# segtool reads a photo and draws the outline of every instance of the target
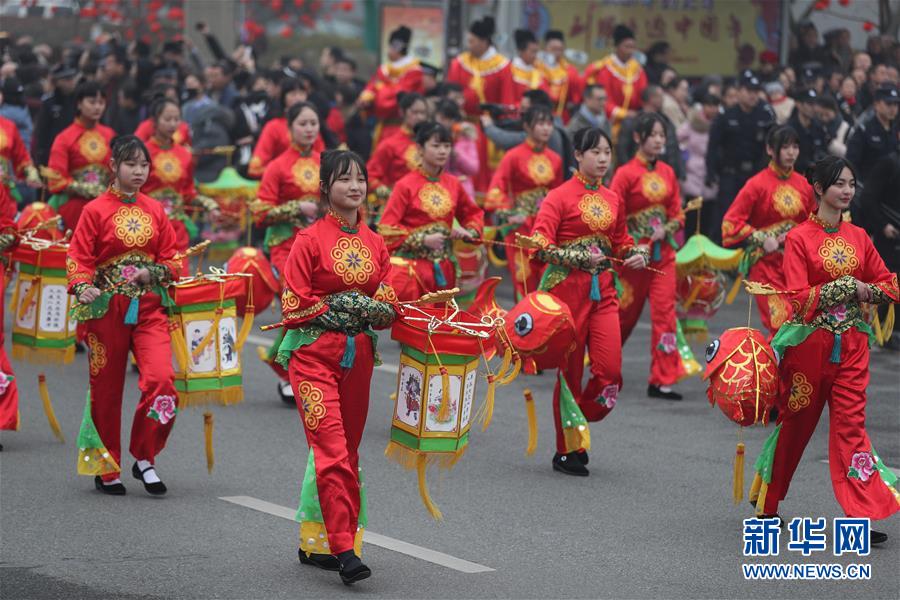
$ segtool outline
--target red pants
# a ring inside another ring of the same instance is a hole
[[[586,272],[573,271],[566,280],[555,287],[550,292],[569,307],[572,313],[576,330],[576,346],[560,369],[585,418],[592,422],[600,421],[607,416],[616,404],[618,392],[621,386],[621,346],[619,334],[619,318],[618,301],[610,272],[600,274],[601,301],[590,301],[591,276]],[[557,451],[565,454],[566,448],[559,406],[560,386],[557,378],[553,403]],[[589,355],[591,378],[582,390],[585,347]]]
[[[270,262],[276,271],[279,278],[279,283],[281,283],[285,266],[294,240],[293,237],[274,246],[269,249],[270,258]],[[279,364],[274,359],[277,352],[277,345],[279,345],[282,338],[280,335],[269,352],[270,357],[267,363],[282,381],[288,381],[288,371]],[[280,309],[280,302],[278,302],[279,295],[276,300]]]
[[[90,200],[70,196],[66,202],[60,206],[58,212],[62,219],[65,228],[74,231],[77,225],[84,207]]]
[[[3,333],[4,325],[5,274],[2,263],[0,263],[0,430],[17,430],[19,422],[18,407],[18,391],[12,367],[5,350],[5,337]]]
[[[791,309],[789,304],[781,294],[767,296],[763,295],[756,295],[755,299],[763,326],[768,330],[770,339],[790,316]],[[747,275],[747,280],[769,284],[779,290],[787,289],[782,264],[784,255],[780,252],[767,255],[751,267]]]
[[[135,357],[140,373],[138,386],[142,394],[134,414],[129,451],[136,459],[154,462],[154,458],[165,446],[167,438],[174,422],[174,408],[177,404],[168,323],[158,295],[149,293],[141,298],[137,325],[125,325],[123,321],[131,299],[121,295],[113,295],[106,315],[86,322],[89,351],[91,407],[91,416],[101,440],[117,463],[121,465],[120,431],[123,388],[130,350]],[[116,479],[119,475],[114,473],[102,476],[106,480]]]
[[[790,482],[827,401],[829,408],[829,466],[835,497],[847,516],[883,519],[900,510],[900,496],[882,480],[878,470],[873,467],[873,448],[865,429],[866,388],[869,381],[869,352],[867,335],[852,328],[841,335],[840,363],[830,362],[834,336],[823,330],[817,330],[798,346],[787,348],[780,365],[781,391],[779,402],[779,422],[781,429],[776,442],[771,478],[765,499],[764,514],[777,513],[779,502],[786,497]]]
[[[449,260],[443,260],[438,263],[447,285],[438,285],[435,275],[435,269],[433,261],[425,259],[406,259],[407,265],[399,265],[393,264],[390,278],[391,284],[400,301],[412,301],[417,300],[424,294],[436,291],[440,289],[450,289],[456,285],[455,265]]]
[[[347,336],[334,331],[326,331],[314,343],[294,351],[289,364],[290,379],[309,445],[314,450],[316,475],[320,505],[331,551],[336,554],[353,549],[360,508],[360,492],[358,474],[358,450],[365,424],[369,405],[369,393],[374,362],[372,339],[364,333],[355,337],[355,359],[352,368],[345,369],[339,366],[345,351]]]
[[[626,342],[641,315],[646,299],[650,300],[652,330],[651,335],[651,367],[648,382],[652,385],[670,385],[676,383],[686,375],[682,366],[677,344],[675,301],[676,280],[675,263],[675,251],[668,245],[661,241],[661,260],[650,262],[654,268],[664,271],[665,276],[646,270],[636,270],[622,267],[617,270],[624,291],[619,303],[621,336],[622,344]]]

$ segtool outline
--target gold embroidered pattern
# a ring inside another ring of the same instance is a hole
[[[316,431],[321,421],[325,416],[327,411],[323,401],[323,392],[308,381],[300,381],[297,389],[301,401],[301,405],[304,415],[304,422],[307,428],[312,431]]]
[[[791,218],[799,214],[804,208],[801,201],[799,192],[790,185],[779,185],[775,190],[772,197],[774,207],[781,216],[787,218]]]
[[[438,183],[429,182],[422,186],[418,194],[418,197],[424,211],[430,216],[435,219],[441,219],[448,215],[452,209],[452,203],[448,190]]]
[[[581,212],[581,219],[585,223],[594,231],[599,231],[607,228],[613,223],[613,216],[609,206],[605,199],[600,194],[585,194],[579,202],[578,207]]]
[[[372,260],[371,251],[356,237],[341,237],[330,254],[334,262],[334,271],[346,285],[364,285],[375,272],[375,266]]]
[[[778,295],[769,295],[767,299],[770,321],[773,330],[777,329],[787,320],[789,315],[787,303]]]
[[[282,293],[281,298],[282,311],[284,312],[293,311],[299,308],[300,304],[300,298],[289,289],[285,288]]]
[[[553,181],[554,173],[551,162],[545,154],[533,154],[529,159],[527,165],[527,171],[534,182],[539,185],[546,185]]]
[[[668,188],[664,179],[657,172],[648,171],[643,174],[641,178],[642,193],[650,202],[660,202],[666,198],[669,192]]]
[[[419,168],[420,160],[419,153],[415,144],[410,144],[404,152],[403,159],[407,167],[411,172]]]
[[[398,303],[398,298],[394,289],[392,286],[384,282],[380,283],[373,297],[376,300],[389,303]]]
[[[97,376],[102,369],[107,365],[107,353],[105,345],[101,343],[95,334],[91,333],[87,335],[86,340],[88,344],[90,356],[89,361],[89,368],[91,376]]]
[[[804,373],[798,372],[793,375],[791,384],[790,395],[788,406],[791,411],[796,412],[810,404],[810,397],[813,391],[813,388]]]
[[[126,205],[119,208],[113,217],[114,231],[115,236],[123,242],[127,247],[143,246],[150,240],[153,235],[152,220],[150,216],[137,206],[128,206]]]
[[[176,155],[171,152],[161,152],[156,157],[153,164],[154,172],[157,178],[164,183],[175,183],[181,178],[183,173],[182,166]]]
[[[108,148],[105,138],[99,133],[93,130],[86,130],[80,137],[78,141],[79,152],[91,163],[100,163],[106,156]]]
[[[294,183],[302,192],[312,194],[317,193],[319,182],[319,167],[316,162],[309,158],[301,158],[295,162],[291,168],[291,172]]]
[[[288,312],[283,312],[283,317],[285,321],[290,321],[305,318],[320,311],[325,305],[324,301],[320,300],[308,308],[303,310]]]
[[[850,275],[860,264],[856,254],[855,248],[844,240],[841,236],[836,236],[838,237],[825,239],[818,251],[818,255],[823,261],[823,266],[832,278],[837,278],[844,275]]]

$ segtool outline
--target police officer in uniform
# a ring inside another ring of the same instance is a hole
[[[894,152],[900,151],[900,119],[898,119],[898,104],[900,104],[900,95],[895,85],[888,84],[875,89],[873,108],[871,113],[861,118],[848,135],[846,158],[850,160],[858,170],[863,184],[867,182],[867,177],[878,160]]]
[[[46,165],[49,160],[50,150],[56,137],[60,133],[73,122],[75,115],[75,108],[74,91],[77,81],[78,70],[66,64],[60,64],[51,71],[51,78],[55,90],[42,98],[42,104],[35,125],[33,147],[33,156],[37,165]]]
[[[765,140],[768,129],[775,123],[775,114],[771,107],[761,99],[761,81],[749,70],[742,73],[738,83],[738,102],[715,119],[711,125],[706,162],[707,169],[706,182],[708,186],[719,183],[719,194],[717,200],[710,207],[712,222],[719,223],[735,197],[750,177],[760,170],[766,164]],[[717,243],[721,243],[721,233],[717,228],[715,236]]]
[[[797,131],[799,139],[799,154],[794,166],[795,171],[803,175],[809,166],[827,154],[827,132],[817,118],[816,109],[819,95],[813,87],[799,90],[794,96],[795,107],[787,123]]]

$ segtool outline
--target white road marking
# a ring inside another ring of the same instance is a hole
[[[473,573],[492,572],[494,569],[446,554],[382,535],[366,530],[364,534],[364,542],[465,573]],[[219,497],[221,500],[292,521],[294,521],[295,510],[255,498],[246,496]]]

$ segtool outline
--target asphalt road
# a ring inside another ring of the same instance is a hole
[[[452,472],[430,471],[431,493],[445,515],[444,522],[433,522],[420,503],[414,475],[383,458],[396,382],[397,346],[384,335],[379,348],[387,367],[375,371],[368,423],[361,450],[368,485],[370,530],[377,534],[363,551],[374,577],[349,589],[335,575],[300,565],[296,559],[297,525],[283,517],[296,509],[307,451],[298,412],[276,398],[274,376],[257,360],[252,342],[244,351],[246,399],[242,405],[215,409],[216,467],[210,476],[205,469],[202,409],[180,412],[166,451],[158,458],[158,471],[171,490],[165,498],[150,498],[129,475],[125,498],[97,494],[90,478],[76,476],[77,436],[88,378],[86,355],[64,368],[15,363],[21,394],[21,431],[1,434],[0,467],[0,598],[624,598],[899,598],[900,589],[900,521],[896,518],[878,524],[892,539],[863,559],[831,556],[831,549],[808,558],[783,550],[778,559],[746,559],[753,563],[870,563],[873,576],[867,581],[748,582],[743,579],[741,520],[752,515],[748,504],[731,504],[731,472],[737,429],[706,401],[704,384],[697,377],[678,386],[687,396],[680,404],[645,397],[650,327],[647,313],[624,351],[625,386],[612,417],[592,428],[591,477],[573,478],[552,472],[552,374],[521,378],[498,392],[494,421],[486,433],[473,429],[469,452]],[[874,350],[868,410],[869,433],[886,464],[900,467],[899,354]],[[827,465],[827,425],[824,416],[794,479],[789,497],[782,505],[783,516],[842,516],[831,489]],[[37,392],[37,374],[46,371],[55,408],[66,435],[65,445],[57,442],[49,431]],[[531,387],[538,404],[539,440],[536,455],[525,457],[526,419],[521,390]],[[744,324],[746,317],[745,298],[716,315],[713,331]],[[769,429],[746,429],[748,487],[753,462]],[[137,395],[135,373],[128,376],[122,432],[128,432]],[[508,287],[500,302],[511,308]]]

